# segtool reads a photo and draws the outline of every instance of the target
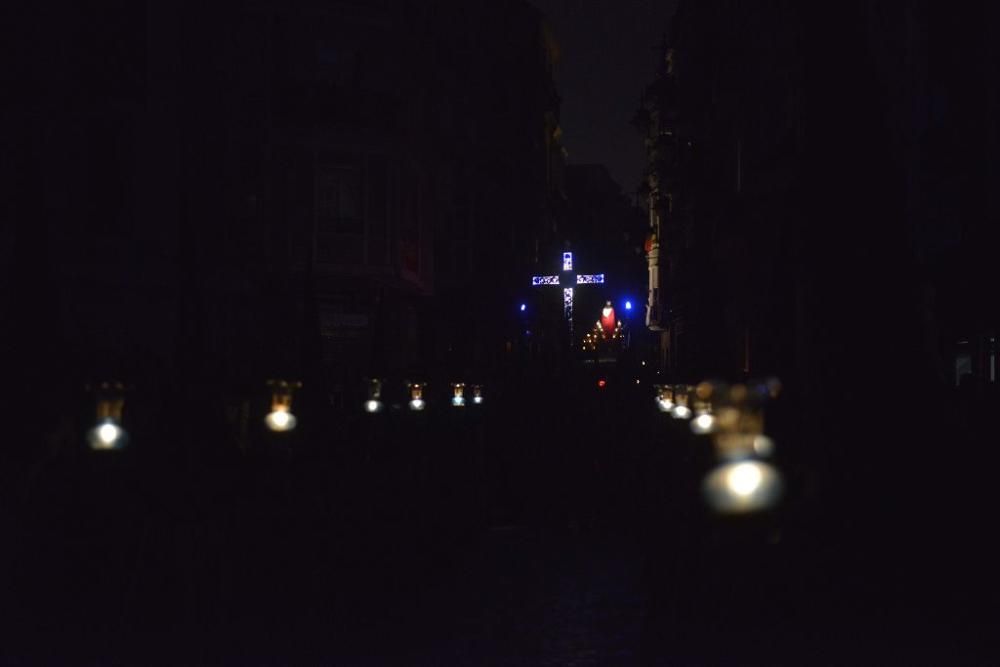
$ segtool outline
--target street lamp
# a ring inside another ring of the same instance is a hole
[[[266,383],[272,388],[271,410],[265,419],[266,424],[271,431],[278,432],[285,432],[293,430],[296,426],[297,420],[291,410],[293,391],[302,387],[302,383],[297,381],[291,382],[284,380],[270,380]]]
[[[86,438],[91,448],[97,451],[106,451],[119,449],[125,446],[128,440],[128,435],[122,426],[122,417],[125,386],[120,382],[103,382],[95,386],[87,386],[88,390],[94,392],[96,396],[96,425],[87,431]]]

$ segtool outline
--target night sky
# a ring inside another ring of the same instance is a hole
[[[642,137],[628,124],[638,106],[642,90],[654,77],[658,48],[669,19],[676,8],[677,0],[532,0],[550,20],[561,50],[561,61],[556,72],[557,87],[562,98],[561,121],[570,164],[605,163],[625,193],[632,194],[639,183],[645,160]]]

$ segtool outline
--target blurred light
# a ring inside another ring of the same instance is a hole
[[[774,443],[772,439],[765,435],[755,435],[752,446],[755,453],[760,456],[767,457],[771,455],[774,450]]]
[[[268,426],[272,431],[281,432],[288,431],[294,429],[297,421],[295,417],[289,412],[283,409],[277,409],[269,413],[265,420]]]
[[[599,379],[597,384],[599,388],[604,388],[606,385],[606,380],[604,379]]]
[[[691,423],[691,428],[694,433],[699,434],[705,434],[712,431],[715,423],[715,417],[708,413],[703,413],[694,418]]]
[[[671,415],[675,418],[686,419],[691,417],[691,410],[687,406],[681,405],[677,405],[673,407]]]
[[[765,463],[757,461],[741,461],[721,465],[708,474],[703,485],[703,490],[710,505],[717,511],[729,513],[741,513],[765,509],[773,505],[781,495],[781,479],[776,469]]]
[[[483,402],[483,397],[481,396],[474,396],[473,399],[473,403],[476,404],[482,404]]]
[[[453,406],[457,407],[461,407],[465,405],[465,401],[464,397],[460,396],[453,396],[451,402]]]
[[[526,304],[522,303],[520,306],[520,310],[521,312],[525,312],[526,308]]]
[[[126,438],[124,430],[117,426],[112,420],[108,419],[89,431],[87,435],[87,439],[92,449],[99,450],[111,450],[121,448],[125,443]]]
[[[627,310],[631,310],[632,308],[632,302],[627,300],[625,303],[625,309]]]
[[[573,256],[571,252],[563,252],[563,271],[571,271],[573,268]]]
[[[657,398],[657,403],[660,411],[665,412],[669,412],[673,409],[673,405],[672,401],[665,399]]]
[[[646,361],[642,361],[641,364],[642,366],[646,366]]]
[[[611,307],[609,306],[605,306],[602,310],[602,315],[605,319],[606,318],[610,317],[612,313],[613,312]]]
[[[410,400],[409,406],[411,410],[419,411],[424,409],[425,405],[424,400],[417,398]]]
[[[382,404],[380,401],[372,400],[368,400],[365,404],[365,410],[370,413],[380,412],[382,408]]]
[[[640,384],[640,379],[636,379],[635,382],[636,384]]]

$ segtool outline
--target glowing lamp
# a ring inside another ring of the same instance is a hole
[[[482,389],[482,385],[472,385],[472,400],[473,404],[479,405],[483,403]]]
[[[655,398],[658,409],[662,412],[669,412],[673,409],[674,405],[673,399],[674,395],[672,386],[668,385],[654,385],[657,391],[657,394]]]
[[[465,402],[464,391],[465,387],[464,383],[452,383],[453,395],[451,401],[452,406],[457,407],[465,407]]]
[[[671,411],[671,415],[677,419],[689,419],[692,415],[692,411],[689,405],[689,387],[685,385],[676,385],[674,388],[674,405]]]
[[[631,301],[627,300],[625,303],[625,308],[626,310],[630,310],[632,309],[632,305]]]
[[[293,392],[302,386],[301,382],[291,382],[283,380],[269,380],[267,384],[272,387],[271,412],[265,417],[265,422],[269,429],[275,432],[285,432],[293,430],[297,424],[297,420],[291,410]]]
[[[711,432],[714,426],[715,419],[713,415],[704,411],[703,413],[697,414],[691,421],[691,428],[694,433],[699,434],[706,434]]]
[[[104,382],[95,386],[86,388],[96,393],[96,425],[87,432],[86,437],[88,443],[93,450],[100,451],[118,450],[126,445],[128,440],[127,432],[121,427],[125,386],[119,382]]]
[[[424,383],[408,383],[410,395],[409,409],[415,411],[422,411],[425,407],[425,402],[423,398]]]
[[[721,464],[708,474],[703,483],[703,492],[708,503],[717,512],[734,514],[758,511],[770,508],[780,499],[783,487],[779,472],[767,463],[751,460],[744,460]]]
[[[602,389],[605,388],[606,384],[606,380],[602,378],[603,379],[599,379],[597,383],[598,387]]]
[[[370,379],[368,383],[368,396],[364,406],[366,412],[371,413],[381,412],[383,408],[383,403],[381,399],[381,392],[382,382],[378,379]]]
[[[525,312],[526,310],[526,304],[522,303],[520,306],[520,310],[521,312]]]

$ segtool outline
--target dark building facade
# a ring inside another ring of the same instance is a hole
[[[680,4],[660,52],[657,78],[646,90],[634,122],[644,135],[648,156],[647,177],[640,190],[649,211],[647,326],[659,334],[662,369],[677,377],[746,375],[775,364],[774,354],[786,345],[776,337],[780,330],[762,330],[783,305],[774,284],[789,277],[775,274],[789,250],[785,233],[794,214],[791,209],[803,144],[802,67],[798,22],[793,8],[772,4],[759,7],[736,3]]]
[[[558,100],[551,77],[559,53],[542,16],[524,1],[497,3],[228,2],[207,7],[170,3],[105,3],[98,8],[25,7],[18,16],[25,44],[9,84],[15,95],[5,109],[6,177],[20,184],[11,205],[9,269],[27,288],[6,292],[8,311],[38,314],[7,332],[14,348],[55,361],[63,378],[126,377],[145,385],[189,376],[238,394],[271,376],[308,377],[336,407],[355,400],[363,376],[491,375],[506,362],[514,288],[564,215]]]

